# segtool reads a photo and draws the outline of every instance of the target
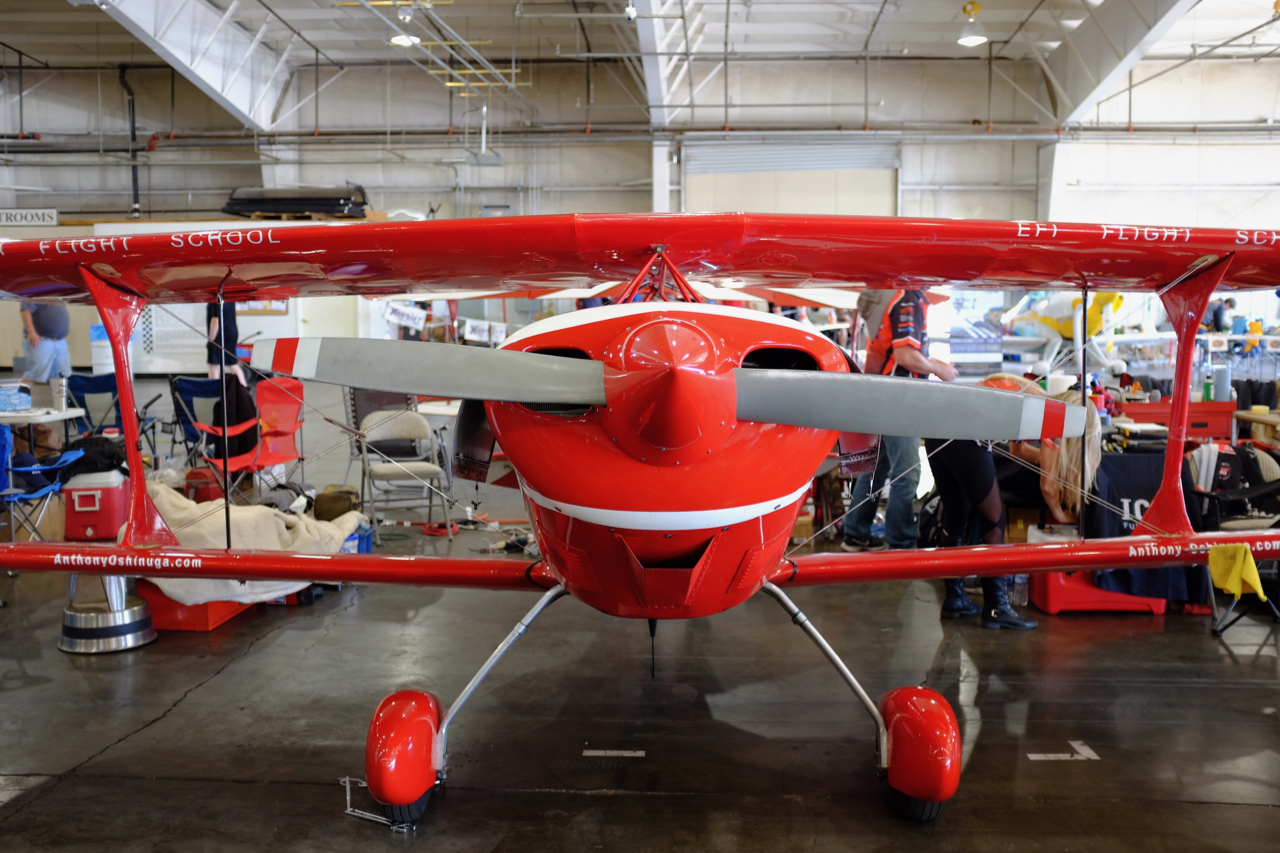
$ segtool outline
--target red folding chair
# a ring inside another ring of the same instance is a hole
[[[221,458],[204,457],[226,491],[229,495],[245,476],[291,462],[304,463],[298,448],[302,424],[303,386],[300,380],[284,377],[259,381],[256,391],[257,419],[228,429],[228,436],[239,435],[255,424],[259,427],[259,442],[252,451],[229,457],[226,462],[227,473],[236,475],[230,485],[221,482],[223,464]],[[196,422],[196,428],[220,437],[221,429]]]
[[[259,466],[256,470],[296,460],[300,468],[301,476],[305,477],[305,459],[300,455],[301,431],[303,420],[301,416],[304,399],[303,383],[296,378],[280,377],[258,382],[256,400],[259,413],[260,429],[260,456],[254,464]]]

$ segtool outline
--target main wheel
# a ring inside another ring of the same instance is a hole
[[[933,821],[941,811],[941,803],[953,796],[958,786],[961,760],[961,744],[958,726],[954,713],[945,699],[935,691],[920,687],[904,687],[889,692],[881,699],[880,709],[888,730],[887,781],[892,791],[891,800],[895,810],[904,818],[917,822]]]
[[[931,802],[918,799],[895,789],[890,788],[890,800],[893,810],[901,817],[909,821],[922,823],[933,821],[939,816],[942,806],[942,802]]]
[[[418,800],[407,805],[397,805],[383,804],[383,815],[393,824],[409,824],[416,823],[426,811],[434,786],[426,791]]]
[[[383,807],[385,816],[395,824],[416,822],[424,813],[437,780],[436,738],[441,715],[439,701],[433,694],[411,690],[403,690],[390,695],[379,705],[370,723],[366,743],[366,777],[369,791]]]

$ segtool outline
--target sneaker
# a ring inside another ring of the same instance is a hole
[[[849,535],[845,535],[841,545],[842,550],[849,552],[878,551],[887,549],[887,545],[886,541],[877,537],[873,536],[866,540],[858,539]]]

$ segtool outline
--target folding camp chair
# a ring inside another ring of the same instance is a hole
[[[1257,452],[1251,447],[1243,446],[1235,450],[1204,445],[1189,454],[1183,468],[1184,493],[1200,498],[1204,529],[1212,530],[1235,531],[1272,528],[1280,524],[1280,514],[1267,511],[1273,507],[1267,500],[1280,493],[1280,469],[1271,458]],[[1213,470],[1203,471],[1204,466],[1211,466]],[[1203,484],[1209,485],[1206,489],[1199,488]]]
[[[86,415],[73,421],[72,426],[80,436],[100,434],[104,429],[111,428],[123,431],[116,378],[114,374],[87,375],[73,374],[67,378],[67,390],[75,406],[85,410]],[[140,433],[147,442],[154,460],[156,452],[156,437],[157,419],[146,415],[147,410],[163,396],[157,394],[144,405],[138,415]]]
[[[187,377],[170,377],[170,385],[174,409],[173,456],[179,444],[183,446],[184,467],[192,467],[204,457],[209,432],[200,430],[195,424],[213,424],[213,408],[221,398],[221,379],[199,379]]]
[[[223,481],[224,463],[216,448],[205,446],[202,455],[227,495],[232,494],[245,477],[291,462],[303,463],[298,446],[304,388],[301,381],[286,377],[259,381],[256,396],[257,417],[237,425],[228,427],[227,436],[232,437],[245,433],[254,426],[259,426],[258,441],[252,450],[228,457],[225,467],[230,483]],[[213,437],[222,437],[222,428],[196,421],[192,423],[196,430]]]
[[[29,541],[43,541],[38,529],[53,496],[60,492],[62,485],[56,473],[85,455],[82,450],[74,450],[63,453],[57,462],[50,465],[12,466],[13,441],[11,427],[0,424],[0,476],[3,480],[4,488],[0,493],[0,501],[7,512],[10,542],[14,540],[19,529],[26,531]],[[13,474],[27,474],[45,476],[50,480],[46,485],[34,488],[18,488]]]

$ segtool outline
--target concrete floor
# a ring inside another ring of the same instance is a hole
[[[950,699],[962,723],[966,763],[959,793],[933,825],[907,825],[892,815],[872,770],[874,728],[837,676],[773,601],[758,596],[728,614],[659,626],[654,679],[646,624],[608,617],[570,599],[553,606],[500,664],[453,727],[449,786],[409,837],[346,815],[340,776],[363,776],[364,727],[381,697],[398,688],[429,689],[450,701],[535,599],[531,594],[362,586],[328,593],[312,607],[256,606],[210,634],[167,633],[144,649],[98,657],[69,656],[56,650],[66,579],[59,575],[24,575],[0,582],[0,724],[0,850],[171,850],[676,850],[1176,850],[1275,851],[1280,836],[1280,630],[1251,616],[1218,641],[1208,635],[1208,617],[1121,615],[1044,616],[1034,633],[985,631],[974,621],[939,621],[939,584],[922,582],[795,590],[794,598],[875,696],[896,685],[926,683]],[[396,552],[446,553],[450,544],[411,532],[385,545]],[[320,485],[342,480],[346,450],[309,465],[308,479]],[[481,492],[482,508],[502,517],[523,513],[513,493]],[[1100,760],[1031,761],[1028,753],[1071,753],[1070,741],[1084,741]],[[339,432],[316,417],[308,424],[310,447],[328,448]],[[583,749],[644,750],[644,758],[583,758]],[[482,536],[468,532],[453,542],[452,553],[472,553]],[[334,412],[332,393],[308,387],[308,399]]]

